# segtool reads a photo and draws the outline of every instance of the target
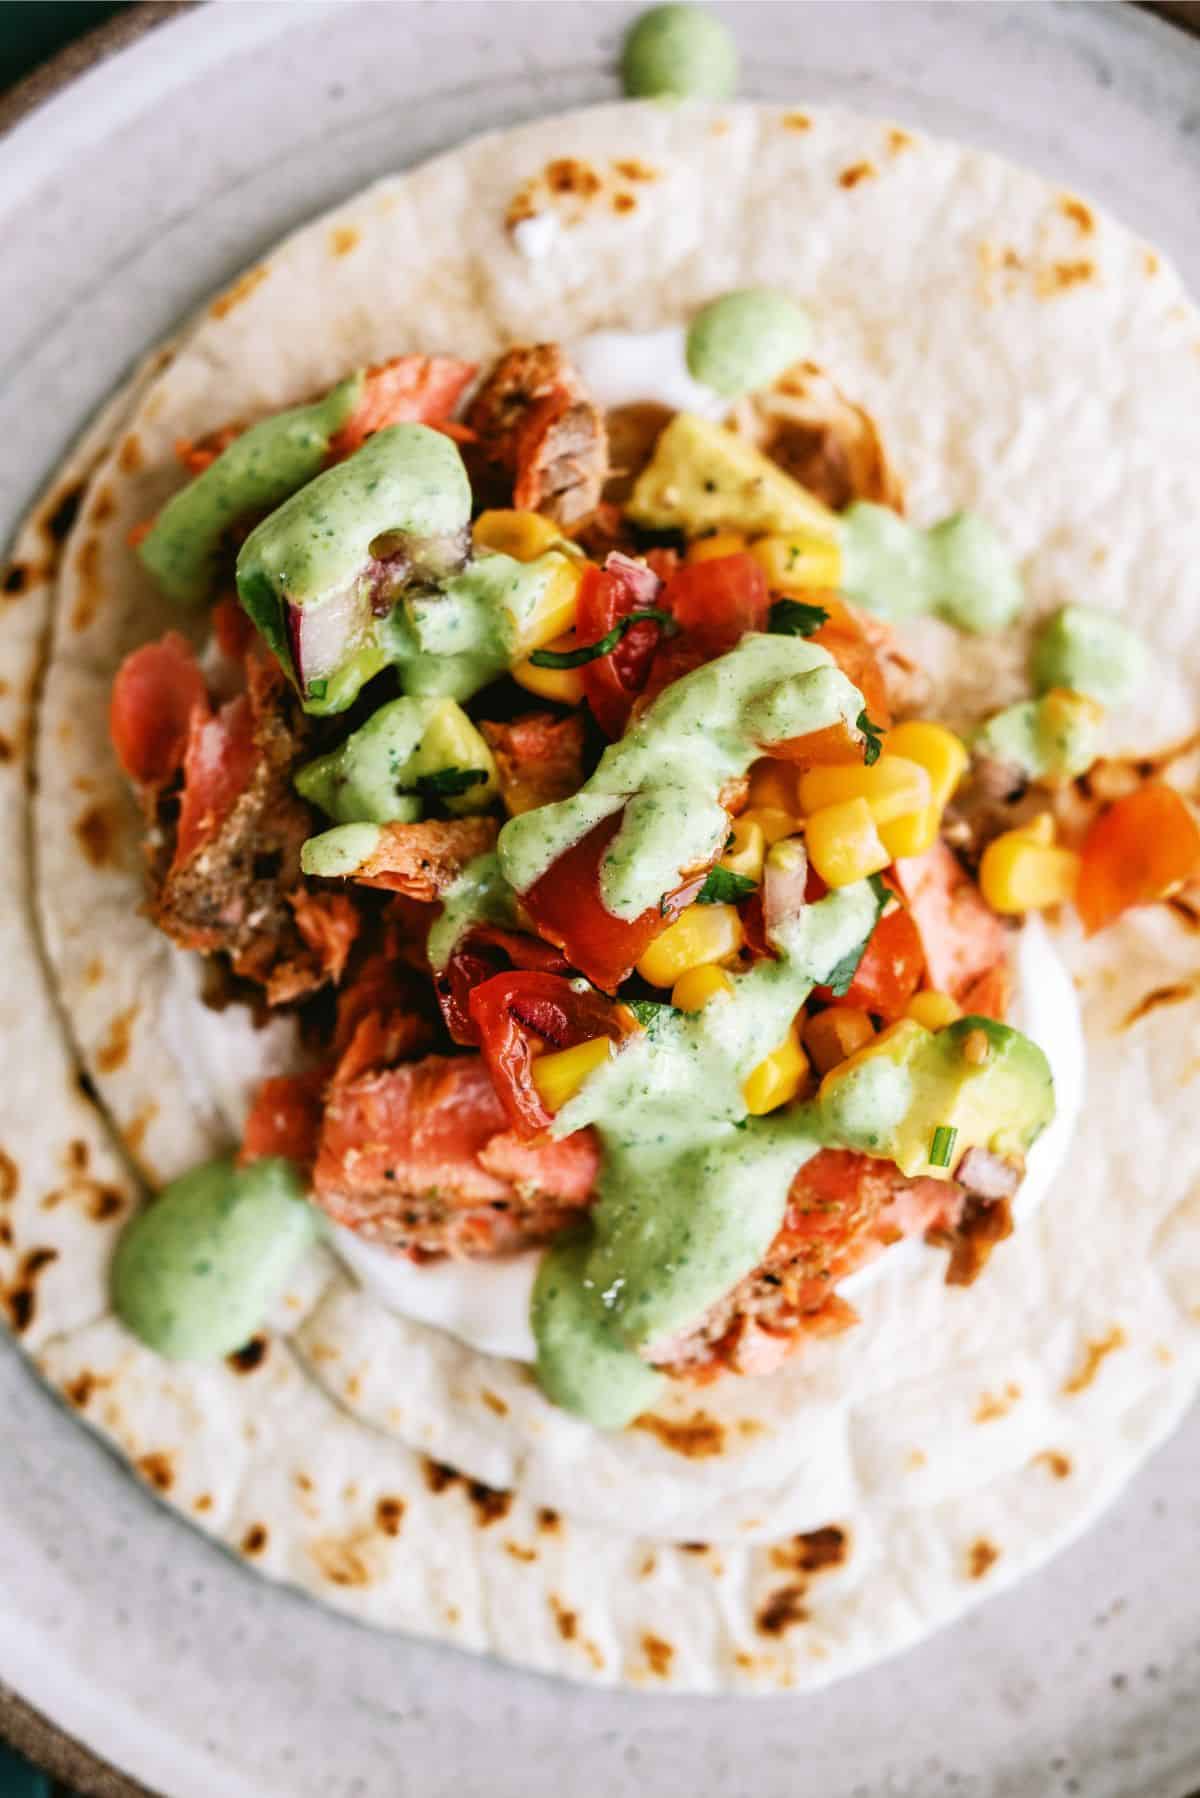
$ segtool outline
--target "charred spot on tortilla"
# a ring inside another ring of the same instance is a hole
[[[498,1416],[504,1416],[508,1414],[509,1408],[506,1402],[496,1394],[485,1388],[481,1390],[481,1398],[484,1405]]]
[[[20,1175],[18,1165],[11,1155],[0,1148],[0,1204],[11,1202],[18,1191]]]
[[[74,821],[74,833],[89,863],[96,868],[109,867],[115,860],[113,852],[118,839],[119,823],[111,809],[98,801],[89,807]]]
[[[682,1542],[678,1545],[681,1552],[696,1555],[703,1555],[708,1553],[710,1545],[706,1542],[694,1541],[692,1542]]]
[[[799,133],[806,133],[812,129],[812,121],[809,115],[800,111],[789,111],[783,115],[781,122],[784,128]]]
[[[89,1148],[85,1141],[79,1138],[70,1140],[63,1155],[63,1164],[69,1174],[78,1175],[86,1172],[89,1164]]]
[[[111,1384],[110,1378],[97,1375],[85,1369],[63,1387],[64,1396],[73,1407],[81,1410],[86,1408],[97,1391]]]
[[[355,249],[361,240],[361,233],[356,227],[338,227],[330,232],[329,243],[331,254],[338,258],[348,255]]]
[[[1020,1386],[1010,1381],[998,1392],[987,1391],[981,1395],[973,1415],[975,1422],[980,1424],[997,1420],[1006,1416],[1023,1395]]]
[[[861,161],[843,169],[838,176],[839,185],[845,189],[852,189],[864,181],[872,178],[878,173],[875,167],[870,161]]]
[[[641,1639],[641,1646],[651,1673],[660,1678],[669,1678],[675,1651],[673,1645],[662,1638],[649,1632],[643,1632]]]
[[[775,1545],[771,1551],[772,1562],[779,1568],[797,1573],[814,1574],[833,1569],[845,1564],[850,1557],[851,1541],[849,1529],[839,1525],[828,1525],[815,1530],[794,1535],[787,1543]]]
[[[1061,213],[1077,227],[1081,235],[1091,235],[1095,229],[1095,215],[1087,204],[1077,197],[1068,193],[1059,196],[1058,206]]]
[[[1096,266],[1089,258],[1070,261],[1058,261],[1045,268],[1039,270],[1036,279],[1036,291],[1040,297],[1050,297],[1074,287],[1091,281],[1096,278]]]
[[[42,521],[44,531],[55,551],[64,543],[74,525],[79,512],[86,486],[85,479],[73,483],[51,501]]]
[[[240,1545],[242,1554],[253,1557],[261,1553],[268,1544],[268,1531],[266,1526],[261,1523],[255,1523],[250,1526],[243,1537]]]
[[[9,764],[16,758],[16,749],[12,741],[7,735],[0,733],[0,764]]]
[[[269,1341],[265,1335],[259,1334],[250,1339],[244,1346],[227,1357],[227,1363],[236,1373],[247,1374],[258,1369],[266,1360],[269,1350]]]
[[[637,208],[637,199],[631,192],[620,190],[613,196],[612,205],[614,212],[621,214],[627,214]]]
[[[204,1514],[212,1510],[213,1506],[212,1494],[204,1493],[197,1496],[193,1503],[193,1510],[199,1514]]]
[[[118,467],[122,473],[133,475],[139,473],[143,465],[143,452],[141,442],[137,434],[132,432],[123,439],[118,452],[117,461]]]
[[[101,546],[99,537],[88,535],[80,546],[76,559],[75,568],[79,590],[75,605],[71,615],[71,629],[78,634],[85,632],[95,619],[104,594],[99,572]]]
[[[14,1334],[23,1334],[31,1325],[34,1320],[36,1308],[36,1282],[43,1270],[59,1259],[59,1251],[49,1247],[39,1247],[28,1252],[19,1265],[15,1284],[0,1296],[8,1311]]]
[[[539,1560],[538,1550],[508,1539],[503,1545],[506,1553],[513,1559],[523,1564],[529,1564]]]
[[[1,585],[4,593],[11,598],[21,595],[31,583],[31,571],[28,564],[13,561],[5,571]]]
[[[1052,1449],[1043,1451],[1033,1457],[1032,1465],[1043,1465],[1055,1480],[1062,1480],[1070,1477],[1073,1467],[1070,1457],[1061,1451]]]
[[[973,1581],[981,1580],[1001,1556],[1001,1550],[987,1539],[980,1537],[969,1547],[967,1561],[967,1577]]]
[[[268,265],[262,264],[250,269],[210,303],[209,312],[212,317],[219,320],[226,317],[252,295],[270,273]]]
[[[565,1606],[557,1596],[552,1594],[548,1600],[560,1635],[566,1641],[571,1641],[576,1637],[578,1626],[578,1616],[577,1612]]]
[[[895,156],[915,146],[916,140],[910,133],[902,129],[894,127],[888,130],[887,141],[889,152]]]
[[[100,524],[105,522],[114,515],[116,507],[115,499],[111,488],[105,487],[98,490],[95,495],[90,507],[90,519],[93,524]]]
[[[622,158],[613,160],[612,166],[617,173],[626,179],[635,182],[654,182],[660,178],[662,172],[653,166],[634,158]]]
[[[175,1482],[175,1470],[173,1456],[167,1451],[156,1451],[139,1457],[135,1464],[137,1470],[148,1483],[164,1494],[170,1491]]]
[[[552,193],[572,195],[586,199],[598,193],[602,186],[602,179],[590,164],[575,158],[558,158],[548,163],[543,172],[547,186]]]
[[[132,1042],[133,1025],[140,1008],[136,1002],[110,1021],[107,1035],[96,1051],[96,1065],[101,1073],[109,1074],[117,1071],[127,1062]]]
[[[756,1614],[755,1625],[760,1634],[775,1637],[781,1636],[794,1626],[809,1621],[810,1614],[803,1601],[806,1591],[804,1583],[792,1583],[781,1587],[771,1594]]]
[[[1134,1026],[1155,1011],[1170,1006],[1189,1001],[1200,993],[1200,977],[1194,977],[1181,982],[1170,983],[1153,989],[1142,997],[1124,1018],[1120,1028],[1126,1030]],[[1190,908],[1184,907],[1184,915],[1191,917]]]
[[[1094,1381],[1105,1359],[1114,1352],[1127,1345],[1128,1337],[1122,1325],[1115,1323],[1103,1337],[1086,1340],[1082,1359],[1079,1366],[1061,1388],[1064,1395],[1073,1396],[1087,1389]]]
[[[631,1427],[653,1435],[662,1445],[673,1453],[691,1459],[705,1459],[721,1455],[725,1448],[725,1429],[719,1421],[703,1411],[698,1411],[686,1419],[665,1418],[652,1413],[645,1413],[633,1420]]]
[[[383,1496],[377,1501],[375,1514],[377,1527],[385,1535],[396,1538],[401,1532],[403,1519],[406,1507],[403,1499],[392,1496]]]
[[[537,1513],[537,1527],[541,1532],[549,1534],[557,1533],[561,1528],[561,1521],[560,1514],[554,1509],[547,1507],[539,1507]]]
[[[125,1141],[131,1153],[137,1156],[143,1148],[146,1135],[152,1123],[159,1113],[159,1106],[156,1100],[148,1100],[129,1122],[124,1131]]]

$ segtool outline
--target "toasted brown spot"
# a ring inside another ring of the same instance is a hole
[[[1146,275],[1152,277],[1159,272],[1161,265],[1160,257],[1152,250],[1148,249],[1143,252],[1143,268]]]
[[[504,1543],[505,1550],[511,1558],[523,1563],[532,1563],[538,1559],[538,1551],[532,1547],[523,1545],[511,1540]]]
[[[102,959],[94,956],[88,963],[84,972],[84,981],[86,986],[93,987],[103,980],[105,973],[105,968]]]
[[[13,1158],[0,1149],[0,1203],[10,1202],[16,1195],[19,1184],[19,1170]]]
[[[143,464],[142,446],[136,433],[131,433],[123,440],[118,453],[118,466],[121,471],[130,475],[138,473]]]
[[[613,209],[617,214],[624,214],[636,209],[637,201],[633,194],[626,191],[619,191],[614,195],[612,203]]]
[[[695,1541],[679,1543],[679,1549],[683,1552],[695,1555],[702,1555],[708,1552],[709,1545],[704,1542]]]
[[[575,1639],[578,1626],[578,1616],[576,1612],[564,1606],[557,1596],[551,1595],[549,1602],[560,1635],[566,1642]]]
[[[130,1150],[135,1154],[141,1151],[147,1131],[158,1114],[159,1108],[157,1102],[151,1100],[146,1103],[131,1121],[125,1132],[125,1139]]]
[[[309,1551],[320,1572],[333,1584],[344,1587],[363,1587],[371,1583],[371,1570],[361,1551],[361,1538],[344,1539],[326,1538],[310,1544]]]
[[[1151,989],[1133,1008],[1124,1019],[1121,1028],[1129,1029],[1154,1011],[1164,1007],[1188,1001],[1194,997],[1200,988],[1200,980],[1194,978]]]
[[[375,1514],[377,1528],[383,1533],[394,1538],[400,1534],[406,1505],[402,1499],[392,1496],[384,1496],[377,1501]]]
[[[6,735],[0,732],[0,764],[7,764],[12,762],[16,755],[16,749],[11,739]]]
[[[14,1239],[12,1227],[6,1218],[0,1220],[0,1245],[7,1248],[12,1246]]]
[[[1166,902],[1167,906],[1185,928],[1194,932],[1200,932],[1200,904],[1193,902],[1185,893],[1178,893],[1170,897]]]
[[[510,230],[522,221],[536,216],[539,209],[536,203],[532,186],[528,184],[513,195],[506,210],[505,217],[506,228]]]
[[[461,1477],[457,1471],[448,1465],[425,1458],[424,1465],[426,1483],[433,1494],[440,1494],[457,1482]]]
[[[210,1511],[213,1507],[213,1499],[211,1494],[205,1493],[197,1496],[193,1503],[193,1509],[196,1513],[203,1514]]]
[[[81,545],[76,560],[76,570],[79,582],[79,592],[71,619],[71,628],[76,632],[83,632],[89,627],[95,617],[102,594],[99,572],[100,540],[89,534]]]
[[[266,1359],[269,1346],[268,1339],[261,1334],[253,1337],[241,1348],[227,1356],[227,1363],[235,1372],[246,1374],[255,1371]]]
[[[887,141],[889,151],[894,155],[900,154],[914,146],[915,140],[911,134],[899,128],[892,128],[888,130]]]
[[[639,1578],[648,1579],[656,1573],[658,1565],[657,1555],[654,1551],[650,1551],[644,1556],[639,1569]]]
[[[86,1173],[89,1162],[89,1151],[87,1143],[81,1139],[72,1139],[68,1144],[63,1156],[63,1160],[68,1173],[77,1175]]]
[[[794,1583],[782,1587],[769,1596],[756,1615],[756,1627],[760,1633],[771,1636],[780,1636],[793,1626],[808,1620],[809,1613],[802,1601],[805,1594],[805,1586],[801,1583]]]
[[[513,1496],[510,1491],[495,1489],[479,1481],[469,1481],[466,1486],[467,1496],[475,1510],[479,1527],[485,1528],[506,1516],[512,1505]]]
[[[14,562],[7,568],[3,577],[2,587],[5,594],[12,597],[22,594],[30,583],[30,570],[27,564]]]
[[[314,1489],[314,1484],[310,1477],[303,1472],[299,1472],[294,1475],[296,1486],[301,1490],[307,1493],[311,1493]]]
[[[497,1415],[504,1416],[508,1414],[508,1405],[502,1398],[487,1389],[483,1389],[480,1394],[484,1404]]]
[[[355,1402],[361,1398],[362,1390],[362,1381],[359,1374],[355,1373],[349,1376],[346,1382],[346,1396],[350,1401]]]
[[[1079,1368],[1063,1385],[1062,1390],[1065,1395],[1077,1394],[1091,1385],[1105,1357],[1125,1345],[1128,1341],[1124,1328],[1118,1324],[1112,1327],[1104,1337],[1088,1341],[1085,1345],[1084,1357]]]
[[[62,494],[51,501],[43,518],[43,529],[54,547],[61,546],[69,534],[77,518],[85,488],[85,481],[79,481],[64,490]]]
[[[865,180],[873,178],[877,173],[875,166],[867,160],[849,166],[841,171],[838,177],[839,185],[846,189],[852,189]]]
[[[102,868],[112,861],[117,829],[116,820],[104,805],[98,803],[89,807],[75,820],[74,831],[86,858],[93,867]]]
[[[1039,271],[1036,284],[1039,295],[1046,297],[1066,290],[1094,279],[1096,272],[1094,263],[1086,258],[1081,260],[1055,262],[1049,268]]]
[[[252,1556],[260,1554],[266,1546],[268,1541],[268,1531],[265,1525],[255,1522],[246,1532],[241,1543],[241,1550],[245,1555]]]
[[[670,1451],[692,1459],[709,1458],[720,1455],[724,1448],[724,1428],[716,1419],[701,1411],[684,1420],[662,1418],[648,1412],[635,1419],[632,1427],[652,1434]]]
[[[120,1190],[112,1186],[89,1181],[86,1197],[87,1212],[93,1221],[100,1223],[112,1220],[125,1209],[125,1197]]]
[[[730,122],[726,119],[722,119],[714,122],[710,128],[710,135],[718,137],[728,134],[731,127]]]
[[[841,1526],[831,1525],[793,1536],[789,1542],[772,1547],[771,1561],[782,1570],[810,1574],[816,1573],[842,1565],[848,1560],[850,1551],[850,1533]]]
[[[267,265],[260,265],[248,271],[213,301],[209,308],[211,316],[218,319],[224,318],[249,297],[267,277],[269,271]]]
[[[1076,225],[1081,235],[1091,235],[1095,228],[1095,218],[1091,210],[1081,199],[1069,194],[1062,194],[1058,200],[1059,208],[1063,215]]]
[[[36,1281],[43,1269],[58,1259],[58,1251],[49,1247],[32,1249],[24,1258],[19,1267],[15,1284],[3,1297],[15,1333],[20,1334],[29,1328],[34,1318],[36,1307]]]
[[[641,1646],[650,1670],[656,1676],[662,1678],[669,1677],[674,1651],[673,1645],[661,1638],[646,1631],[641,1638]]]
[[[154,1452],[141,1457],[136,1462],[137,1470],[147,1482],[163,1493],[169,1492],[174,1482],[175,1474],[172,1456],[165,1452]]]
[[[537,1514],[537,1527],[544,1533],[555,1533],[561,1528],[561,1520],[558,1512],[548,1507],[539,1507]]]
[[[783,115],[781,122],[784,128],[796,132],[808,132],[812,127],[812,121],[810,116],[802,111],[789,111]]]
[[[111,1384],[109,1379],[95,1374],[88,1370],[84,1370],[63,1387],[64,1395],[72,1406],[79,1409],[85,1409],[97,1391]]]
[[[614,160],[612,165],[616,172],[628,180],[636,182],[652,182],[659,179],[661,171],[654,167],[635,158]]]
[[[1010,1412],[1013,1406],[1021,1398],[1021,1387],[1009,1381],[999,1393],[984,1392],[981,1396],[974,1414],[974,1422],[984,1423],[1002,1418]]]
[[[1033,1457],[1033,1465],[1044,1465],[1055,1479],[1061,1480],[1069,1477],[1072,1471],[1072,1462],[1066,1454],[1057,1450],[1045,1450]]]
[[[94,524],[104,523],[112,517],[115,511],[115,502],[113,494],[110,488],[106,487],[97,492],[90,509],[91,519]]]
[[[333,256],[342,257],[352,252],[361,240],[361,233],[355,227],[337,227],[330,233],[329,246]]]
[[[968,1552],[967,1570],[969,1579],[981,1580],[1000,1557],[1001,1550],[984,1538],[979,1538],[971,1546]]]
[[[546,165],[544,173],[547,184],[553,193],[575,195],[586,199],[596,194],[602,185],[600,177],[589,164],[574,158],[554,159]]]
[[[96,1064],[101,1073],[114,1073],[127,1061],[131,1045],[132,1027],[139,1008],[136,1003],[117,1015],[111,1022],[106,1039],[96,1052]]]

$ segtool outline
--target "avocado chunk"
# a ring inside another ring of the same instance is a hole
[[[818,1105],[829,1142],[895,1162],[904,1174],[949,1179],[967,1149],[979,1146],[1010,1160],[1021,1161],[1055,1112],[1053,1075],[1043,1051],[1030,1039],[1004,1023],[969,1015],[933,1034],[912,1020],[901,1020],[825,1076],[818,1093]],[[946,1166],[932,1160],[935,1132],[955,1132],[948,1142]]]
[[[626,511],[635,522],[654,529],[680,529],[690,538],[725,527],[752,536],[793,531],[837,541],[838,528],[835,515],[745,439],[720,425],[690,413],[678,413],[660,434],[651,460],[637,480]]]
[[[976,754],[1017,767],[1030,779],[1072,779],[1092,765],[1100,750],[1104,718],[1103,710],[1094,700],[1080,693],[1055,687],[1037,699],[1019,702],[993,715],[976,734],[972,745]]]
[[[1039,631],[1034,645],[1031,672],[1039,693],[1054,688],[1070,689],[1112,708],[1131,702],[1146,673],[1147,654],[1142,640],[1116,617],[1099,609],[1070,603],[1060,608]]]
[[[485,811],[499,793],[495,763],[486,742],[454,699],[433,697],[402,697],[381,707],[336,749],[299,769],[294,783],[301,796],[327,813],[337,823],[412,821],[422,817],[426,800],[435,799],[454,815]]]

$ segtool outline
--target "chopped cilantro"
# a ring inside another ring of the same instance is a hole
[[[631,999],[624,1002],[648,1035],[652,1035],[656,1026],[667,1016],[675,1014],[675,1008],[669,1004],[638,999]]]
[[[326,695],[329,682],[325,679],[318,679],[307,682],[306,695],[309,699],[316,700],[323,699]]]
[[[940,1125],[934,1129],[929,1155],[930,1165],[940,1168],[948,1168],[951,1164],[955,1144],[958,1132],[956,1127]]]
[[[416,784],[420,792],[431,797],[451,797],[460,795],[473,786],[488,780],[487,771],[479,768],[463,769],[451,767],[418,777]]]
[[[699,904],[738,903],[757,891],[757,883],[751,878],[720,867],[715,867],[709,873],[694,902]]]
[[[821,606],[784,598],[773,603],[770,608],[768,629],[771,633],[805,637],[809,637],[828,621],[829,613]]]
[[[555,651],[547,649],[535,649],[528,658],[533,666],[558,670],[578,668],[613,652],[629,629],[644,620],[658,623],[664,635],[674,635],[678,628],[672,613],[661,608],[647,607],[631,612],[622,618],[603,636],[594,642],[569,651]]]
[[[866,739],[864,755],[865,765],[872,766],[878,759],[882,750],[883,729],[872,722],[865,708],[859,714],[856,720],[856,726]]]
[[[842,997],[849,989],[876,926],[891,898],[891,893],[878,874],[871,874],[868,883],[874,896],[876,907],[875,917],[863,941],[846,954],[836,965],[825,982],[836,997]]]

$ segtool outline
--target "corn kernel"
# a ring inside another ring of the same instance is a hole
[[[821,1076],[864,1046],[876,1034],[868,1012],[854,1007],[832,1006],[807,1018],[803,1031],[803,1042],[811,1061]]]
[[[779,840],[797,834],[801,827],[794,813],[775,807],[753,807],[741,813],[735,824],[744,826],[755,825],[761,832],[764,844],[769,847]]]
[[[743,944],[742,926],[736,908],[723,904],[693,904],[685,909],[676,920],[653,941],[637,964],[638,971],[651,985],[673,987],[682,974],[693,968],[722,961],[736,954]]]
[[[749,776],[748,807],[758,809],[765,808],[781,810],[794,816],[798,813],[797,777],[794,765],[778,759],[764,758],[752,765]]]
[[[998,913],[1016,914],[1061,904],[1073,898],[1079,877],[1080,857],[1072,851],[1033,840],[1019,831],[1012,831],[995,838],[984,851],[979,870],[980,888],[987,903]]]
[[[930,805],[879,826],[879,835],[893,860],[920,855],[932,847],[938,836],[942,813],[936,805]]]
[[[721,968],[711,963],[686,970],[676,982],[671,992],[671,1003],[676,1009],[687,1012],[699,1011],[714,997],[722,993],[732,995],[735,989],[732,977]]]
[[[539,667],[526,658],[514,665],[510,672],[514,680],[527,690],[541,697],[566,705],[577,705],[583,702],[585,694],[582,672],[578,669],[555,669]],[[558,652],[570,651],[578,647],[575,633],[571,631],[543,646]]]
[[[553,557],[552,572],[541,592],[531,613],[521,621],[520,640],[525,653],[546,645],[572,628],[574,624],[579,590],[582,579],[582,563],[563,555]]]
[[[829,887],[841,887],[887,867],[892,858],[880,839],[867,801],[860,797],[838,804],[828,805],[814,812],[807,821],[806,842],[810,863]]]
[[[840,585],[842,569],[840,547],[836,541],[815,535],[792,533],[760,537],[750,545],[750,553],[763,569],[770,588],[777,591],[824,589],[833,591]]]
[[[797,1097],[808,1079],[810,1064],[793,1025],[782,1043],[754,1068],[743,1083],[743,1099],[751,1116],[765,1115]]]
[[[1045,846],[1053,845],[1055,841],[1055,824],[1051,812],[1045,811],[1035,816],[1030,822],[1013,830],[1009,834],[1029,842]]]
[[[932,990],[915,993],[905,1007],[905,1016],[931,1032],[942,1029],[954,1022],[962,1015],[961,1009],[949,994]]]
[[[742,552],[746,547],[746,539],[741,533],[729,531],[720,531],[697,539],[687,546],[686,561],[692,564],[718,559]]]
[[[932,802],[932,787],[929,774],[919,763],[894,755],[886,750],[871,767],[864,764],[829,765],[810,768],[802,774],[799,784],[800,807],[805,814],[833,805],[860,798],[867,802],[875,825],[883,825],[928,807]]]
[[[731,828],[732,841],[720,859],[719,865],[726,870],[759,881],[762,876],[766,846],[762,825],[756,819],[743,814],[733,821]]]
[[[494,509],[484,511],[472,525],[472,537],[475,547],[505,554],[519,561],[531,561],[562,540],[563,533],[559,525],[537,513],[525,510]]]
[[[577,1094],[588,1077],[613,1055],[615,1046],[610,1037],[600,1037],[586,1040],[565,1050],[552,1052],[535,1057],[531,1065],[531,1074],[534,1086],[548,1110],[556,1112]]]
[[[949,802],[967,766],[968,753],[961,739],[941,724],[920,720],[910,720],[893,726],[888,732],[886,742],[887,752],[917,763],[925,768],[930,777],[933,803],[940,810]]]

